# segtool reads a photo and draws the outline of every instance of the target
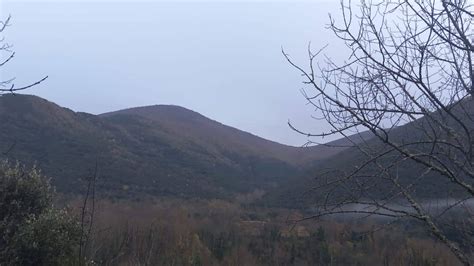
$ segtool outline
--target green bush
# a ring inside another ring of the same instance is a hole
[[[54,193],[48,180],[36,169],[26,169],[18,164],[12,165],[3,160],[0,164],[0,265],[66,265],[71,263],[78,246],[81,232],[78,222],[67,211],[54,208],[52,201]]]

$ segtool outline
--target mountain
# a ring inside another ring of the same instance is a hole
[[[134,108],[98,115],[71,111],[46,100],[35,96],[17,94],[0,96],[0,150],[6,152],[5,157],[30,165],[36,164],[46,174],[52,177],[53,183],[61,193],[79,192],[85,185],[85,180],[93,174],[96,163],[98,167],[99,188],[103,194],[118,197],[139,197],[143,195],[168,195],[186,197],[227,197],[237,193],[245,193],[260,189],[268,190],[290,181],[316,162],[338,153],[347,148],[319,146],[302,148],[288,146],[267,140],[225,125],[207,118],[195,112],[178,106],[160,105]]]
[[[301,166],[303,167],[316,161],[336,154],[343,149],[331,148],[326,146],[310,147],[295,147],[284,145],[264,139],[243,131],[222,124],[207,118],[196,112],[178,106],[168,105],[150,106],[127,109],[99,115],[109,119],[131,116],[140,117],[148,120],[156,127],[160,127],[161,132],[166,132],[169,136],[173,136],[176,141],[181,140],[190,141],[197,145],[205,147],[211,153],[215,155],[219,158],[237,156],[245,156],[265,158],[270,158],[296,166]]]
[[[378,138],[368,136],[364,132],[365,142],[359,142],[360,148],[351,147],[339,152],[334,156],[319,160],[303,174],[288,181],[266,195],[263,203],[271,205],[306,209],[321,201],[331,201],[330,198],[340,200],[351,193],[353,198],[374,199],[388,199],[393,202],[401,199],[400,190],[389,180],[380,177],[388,173],[397,177],[398,183],[417,199],[428,202],[436,202],[443,200],[461,199],[468,196],[466,191],[462,189],[450,179],[427,167],[402,156]],[[429,117],[422,117],[409,123],[386,131],[391,141],[409,150],[411,154],[431,154],[432,157],[426,156],[422,158],[433,158],[431,163],[442,167],[447,166],[456,174],[457,178],[473,186],[472,178],[461,170],[463,166],[470,171],[472,163],[459,151],[459,147],[467,150],[472,144],[471,137],[462,137],[467,131],[470,136],[474,131],[474,99],[468,98],[448,108],[455,118],[442,111],[430,113]],[[378,160],[368,162],[366,154],[372,154]],[[350,174],[357,177],[357,183],[353,179],[346,179]],[[327,185],[336,180],[345,180],[334,185]],[[364,191],[358,189],[358,185],[364,187]],[[432,139],[436,139],[437,143],[433,145]],[[456,121],[462,121],[462,126]],[[451,158],[456,158],[456,162]]]

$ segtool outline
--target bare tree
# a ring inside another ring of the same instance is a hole
[[[312,218],[339,213],[386,216],[396,219],[413,219],[419,221],[434,236],[451,250],[465,266],[473,263],[472,251],[474,244],[472,224],[474,220],[474,215],[468,203],[474,199],[474,77],[473,54],[474,50],[473,11],[474,7],[470,0],[362,0],[355,5],[349,1],[341,1],[341,21],[337,22],[331,15],[329,27],[336,36],[345,43],[349,53],[348,59],[341,63],[324,56],[323,63],[317,61],[322,52],[309,50],[309,67],[303,67],[296,63],[283,51],[288,62],[300,72],[305,79],[303,93],[309,103],[314,106],[319,119],[325,120],[331,127],[331,131],[318,134],[305,133],[291,125],[295,130],[310,137],[320,137],[335,135],[349,136],[367,130],[374,135],[373,141],[352,142],[362,159],[352,168],[319,178],[320,184],[315,188],[324,194],[317,206],[317,212]],[[447,193],[431,196],[449,198],[434,211],[422,200],[419,193],[429,185],[436,186],[434,191]],[[462,210],[462,221],[471,226],[457,226],[450,228],[446,222],[453,209]],[[450,230],[462,230],[463,238],[454,237]],[[355,209],[349,207],[355,205],[365,207]]]
[[[7,42],[4,33],[6,29],[10,26],[11,16],[9,15],[4,21],[0,21],[0,72],[15,56],[15,52],[12,51],[12,45]],[[16,92],[25,90],[40,84],[48,78],[48,75],[39,80],[35,82],[28,85],[22,86],[16,86],[15,82],[15,78],[3,80],[0,75],[0,96],[6,93],[14,94]],[[1,154],[5,156],[9,154],[13,150],[16,145],[16,142],[14,142],[5,150]]]
[[[4,34],[5,30],[10,26],[11,16],[8,16],[6,20],[0,22],[0,68],[4,67],[9,62],[15,57],[15,52],[12,51],[12,45],[7,42]],[[31,84],[24,86],[16,86],[15,82],[15,78],[4,80],[0,80],[0,94],[8,93],[12,93],[28,89],[39,84],[44,81],[49,77],[45,75],[45,77]]]

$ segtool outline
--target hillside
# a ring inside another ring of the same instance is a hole
[[[399,184],[404,187],[413,195],[423,201],[429,202],[442,199],[459,199],[466,196],[466,192],[461,190],[447,178],[434,171],[428,171],[426,167],[411,160],[405,159],[378,138],[368,138],[361,147],[365,153],[354,146],[338,153],[337,156],[317,161],[316,165],[306,170],[306,172],[267,194],[264,202],[269,205],[296,208],[307,208],[322,200],[326,200],[329,193],[333,199],[340,199],[349,194],[348,190],[356,197],[376,199],[389,199],[393,202],[401,198],[399,191],[389,179],[381,178],[385,171],[393,176],[397,176]],[[400,145],[407,145],[412,154],[426,154],[430,153],[440,161],[432,162],[446,165],[454,170],[458,167],[445,155],[449,152],[450,156],[458,157],[460,163],[463,156],[453,145],[448,144],[453,132],[464,132],[462,128],[449,116],[442,113],[433,113],[429,115],[441,121],[453,131],[447,133],[438,126],[433,126],[433,122],[425,117],[387,131],[391,141]],[[451,107],[454,115],[463,122],[469,132],[474,132],[474,122],[471,118],[474,114],[474,101],[469,98],[463,102]],[[320,186],[350,175],[357,177],[357,184],[353,179],[345,181],[344,186]],[[457,177],[472,185],[472,180],[462,172],[457,170]],[[366,153],[375,156],[382,154],[376,161],[368,162]],[[435,135],[439,142],[434,146],[430,138]],[[362,183],[367,188],[362,192],[357,189]],[[466,138],[464,143],[458,143],[465,147],[469,145]],[[356,168],[363,166],[356,174]]]
[[[190,141],[198,145],[206,147],[207,150],[220,158],[228,156],[232,154],[239,155],[257,156],[263,158],[272,158],[295,166],[299,166],[303,167],[322,159],[334,155],[343,149],[331,148],[326,146],[310,147],[294,147],[284,145],[261,138],[251,134],[209,119],[193,111],[178,106],[168,105],[151,106],[134,108],[99,115],[108,119],[120,119],[117,117],[135,116],[147,119],[162,131],[173,137],[175,141],[183,140]]]
[[[301,174],[305,168],[317,161],[337,153],[345,148],[330,148],[323,146],[300,148],[287,146],[269,141],[209,119],[195,112],[176,106],[153,106],[128,109],[96,116],[85,113],[77,113],[35,96],[23,95],[5,95],[0,98],[0,150],[9,152],[4,157],[28,164],[35,164],[51,177],[59,192],[78,192],[85,184],[84,179],[91,176],[96,162],[99,170],[99,188],[103,193],[121,197],[149,195],[170,195],[184,197],[226,197],[234,194],[251,192],[257,189],[268,189],[276,187]]]

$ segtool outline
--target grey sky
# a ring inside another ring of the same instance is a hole
[[[311,111],[298,90],[302,87],[300,75],[286,63],[280,52],[281,46],[299,62],[305,63],[306,47],[311,40],[313,48],[334,42],[332,35],[324,28],[328,21],[328,12],[338,12],[338,1],[315,1],[293,2],[259,0],[255,2],[245,1],[214,1],[202,2],[197,0],[172,2],[156,1],[114,1],[110,0],[98,2],[0,0],[1,17],[12,14],[12,25],[6,33],[7,40],[14,45],[17,57],[3,72],[4,79],[16,75],[18,83],[27,83],[38,79],[45,75],[51,76],[46,83],[28,91],[71,109],[95,114],[130,107],[157,104],[174,104],[186,107],[225,124],[241,129],[271,140],[293,145],[303,145],[306,138],[290,130],[286,124],[289,119],[303,129],[319,132],[323,129],[323,124],[310,118]],[[325,50],[328,55],[339,55],[341,47],[334,45]]]

